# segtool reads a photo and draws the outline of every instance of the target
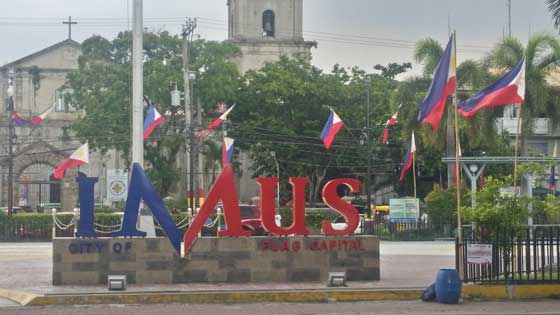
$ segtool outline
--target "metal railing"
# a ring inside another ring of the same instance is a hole
[[[558,283],[560,266],[560,226],[537,226],[537,227],[517,229],[505,232],[496,233],[492,240],[480,241],[467,236],[462,243],[456,243],[456,266],[458,270],[463,269],[463,282],[488,283],[506,283],[510,284],[523,283]],[[470,263],[469,245],[487,244],[491,246],[491,260],[487,263]]]

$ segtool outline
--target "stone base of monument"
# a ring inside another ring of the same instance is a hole
[[[347,281],[380,280],[379,257],[379,242],[376,236],[356,236],[334,237],[310,236],[308,237],[221,237],[202,237],[197,240],[189,253],[183,258],[178,255],[166,238],[96,238],[92,239],[58,238],[53,239],[53,269],[52,280],[54,285],[83,285],[106,284],[108,275],[113,274],[126,275],[128,283],[140,284],[205,283],[288,282],[313,282],[322,281],[326,283],[329,272],[345,272]]]

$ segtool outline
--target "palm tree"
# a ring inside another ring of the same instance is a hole
[[[415,61],[423,65],[423,75],[426,77],[430,77],[432,76],[439,61],[443,55],[444,49],[439,42],[431,38],[428,38],[418,41],[415,46],[414,57]]]
[[[444,53],[444,49],[439,42],[431,38],[426,38],[416,43],[414,54],[415,61],[423,65],[423,76],[426,78],[431,78],[438,64]],[[457,83],[459,90],[475,90],[480,88],[486,83],[488,75],[483,66],[478,62],[467,60],[457,66]],[[447,156],[455,156],[455,141],[453,121],[453,111],[448,108],[446,121],[442,121],[442,127],[446,125],[446,132]],[[469,130],[480,132],[482,130],[488,130],[491,126],[491,122],[486,119],[477,118],[471,119],[468,123],[471,127]],[[452,179],[454,176],[454,168],[449,166],[447,171],[448,183],[453,183]],[[434,138],[432,133],[428,130],[428,135],[424,136],[420,135],[420,137],[428,141],[441,142]],[[475,139],[478,137],[468,137],[468,139]],[[482,115],[477,116],[482,118]]]
[[[547,0],[548,8],[551,13],[554,20],[554,23],[557,29],[558,28],[560,27],[560,0]]]
[[[537,33],[530,37],[526,47],[517,39],[510,37],[505,38],[497,44],[488,57],[486,61],[487,65],[492,69],[503,70],[511,69],[521,58],[526,57],[525,81],[526,86],[525,101],[521,108],[521,117],[523,120],[523,127],[521,131],[521,141],[520,150],[522,156],[526,156],[528,152],[527,140],[533,129],[532,119],[539,117],[549,117],[553,126],[557,126],[560,121],[558,113],[560,110],[560,105],[556,102],[550,101],[554,89],[547,83],[546,79],[551,72],[560,64],[560,43],[555,36],[544,33]],[[522,183],[522,188],[528,184],[523,178]]]
[[[560,108],[555,102],[548,102],[553,89],[547,82],[546,79],[551,72],[560,64],[560,43],[555,36],[544,33],[539,33],[534,35],[530,38],[526,47],[517,39],[509,37],[504,39],[496,45],[486,60],[487,65],[493,69],[502,70],[511,69],[521,58],[526,57],[526,88],[525,101],[521,109],[521,116],[523,119],[522,142],[522,152],[526,155],[526,144],[527,136],[531,134],[532,130],[532,118],[542,117],[544,116],[549,117],[548,114],[558,112]],[[560,120],[556,117],[559,115],[552,115],[552,121],[553,125],[559,124]]]

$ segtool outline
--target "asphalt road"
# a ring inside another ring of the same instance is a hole
[[[90,315],[169,315],[187,314],[192,315],[218,315],[222,314],[233,315],[301,315],[322,314],[326,315],[343,314],[353,315],[366,314],[441,314],[450,315],[463,314],[560,314],[560,301],[554,300],[537,300],[535,301],[512,301],[468,302],[457,305],[446,305],[416,301],[396,302],[392,301],[347,303],[274,303],[219,305],[194,304],[138,305],[78,306],[54,307],[7,307],[0,309],[0,315],[68,315],[73,314]]]

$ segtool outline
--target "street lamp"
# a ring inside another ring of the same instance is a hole
[[[280,207],[280,196],[279,198],[280,192],[280,177],[279,168],[279,164],[276,158],[276,152],[274,151],[270,151],[270,154],[273,158],[275,162],[277,170],[277,175],[278,179],[277,186],[277,209],[281,208]]]

